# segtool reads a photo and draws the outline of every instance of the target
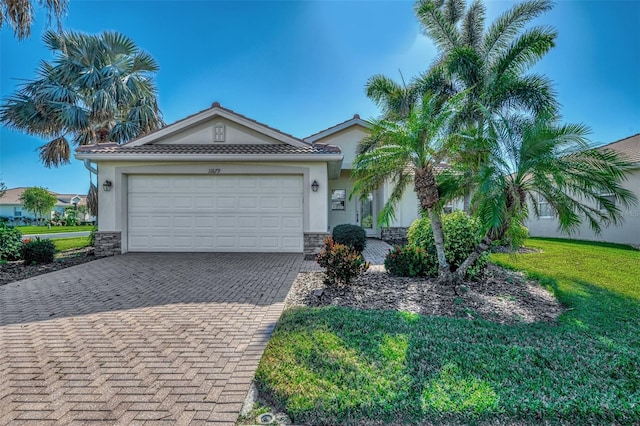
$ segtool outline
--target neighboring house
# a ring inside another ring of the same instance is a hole
[[[611,225],[603,229],[600,235],[596,235],[590,228],[587,223],[583,223],[575,234],[568,236],[559,232],[557,218],[544,200],[538,200],[538,207],[541,214],[540,218],[531,218],[527,224],[531,235],[539,237],[559,237],[610,242],[640,246],[640,207],[636,205],[626,208],[622,207],[623,222],[617,226]],[[627,157],[635,165],[622,186],[631,191],[640,199],[640,133],[598,148],[616,151]]]
[[[29,211],[24,208],[20,199],[23,193],[28,188],[24,187],[7,189],[4,196],[0,197],[0,217],[12,224],[20,224],[35,219],[35,214]],[[86,206],[86,195],[72,194],[59,194],[52,191],[48,191],[58,199],[48,218],[51,219],[56,212],[63,216],[66,208],[73,207]],[[81,221],[93,221],[96,219],[88,214],[78,216]]]
[[[123,145],[103,144],[78,147],[75,157],[98,164],[100,230],[96,235],[96,254],[104,255],[138,251],[295,252],[315,253],[321,248],[323,240],[336,225],[343,223],[361,224],[371,236],[380,236],[381,230],[376,226],[377,216],[391,190],[386,186],[365,198],[349,197],[353,186],[350,170],[357,144],[367,133],[370,124],[357,117],[301,140],[213,103],[212,107]],[[416,194],[409,190],[398,209],[393,228],[406,229],[419,213]]]

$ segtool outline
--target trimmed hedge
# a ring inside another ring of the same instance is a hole
[[[1,224],[0,227],[0,260],[6,260],[10,261],[19,260],[21,256],[21,252],[23,244],[22,241],[22,234],[18,229]]]
[[[366,231],[361,226],[349,224],[342,224],[336,226],[333,230],[332,237],[336,243],[345,245],[354,249],[360,254],[366,246]]]

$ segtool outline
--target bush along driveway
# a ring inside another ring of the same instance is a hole
[[[436,423],[538,424],[542,422],[566,424],[639,424],[640,417],[640,252],[624,246],[556,240],[531,240],[529,245],[541,252],[516,255],[493,255],[493,261],[520,270],[542,282],[568,309],[557,321],[507,324],[499,324],[474,317],[459,318],[418,315],[399,311],[356,310],[343,307],[295,308],[285,311],[270,341],[257,373],[257,384],[264,396],[286,410],[296,424],[387,424]]]

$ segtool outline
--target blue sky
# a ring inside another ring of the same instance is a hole
[[[126,34],[158,60],[160,68],[157,78],[160,105],[166,122],[170,123],[208,107],[215,101],[240,113],[299,137],[304,137],[349,118],[357,112],[364,118],[375,117],[379,112],[364,94],[364,84],[370,76],[380,73],[399,79],[399,69],[406,79],[425,70],[432,61],[435,49],[420,32],[410,1],[263,1],[259,2],[183,1],[109,1],[70,0],[68,15],[64,21],[64,28],[92,33],[113,30]],[[538,24],[554,26],[559,32],[556,48],[536,66],[535,71],[546,74],[554,80],[565,121],[589,124],[594,144],[603,144],[640,132],[640,1],[559,1],[553,10],[537,20]],[[84,193],[88,186],[88,173],[78,161],[57,169],[46,169],[39,163],[36,150],[44,141],[2,128],[0,132],[0,177],[9,187],[41,185],[62,193]],[[20,79],[33,78],[40,60],[52,58],[40,39],[46,25],[46,14],[40,12],[30,40],[17,42],[7,27],[0,29],[0,96],[4,99],[13,92]],[[487,1],[488,22],[514,3],[505,1]]]

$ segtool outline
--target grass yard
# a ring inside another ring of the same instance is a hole
[[[521,270],[541,281],[569,308],[556,323],[501,325],[485,321],[440,317],[428,317],[393,311],[361,311],[338,307],[293,309],[285,312],[272,336],[257,372],[257,383],[262,392],[289,413],[294,423],[315,424],[429,423],[554,424],[640,424],[640,252],[623,246],[561,240],[531,239],[528,245],[544,252],[518,255],[492,255],[493,261],[510,268]]]
[[[58,252],[68,250],[81,248],[89,246],[89,237],[74,237],[72,238],[68,238],[52,239],[55,245]]]
[[[92,225],[83,225],[81,226],[52,226],[50,229],[46,226],[16,226],[15,228],[19,230],[23,235],[40,234],[62,233],[67,232],[76,232],[91,231],[94,226]]]

